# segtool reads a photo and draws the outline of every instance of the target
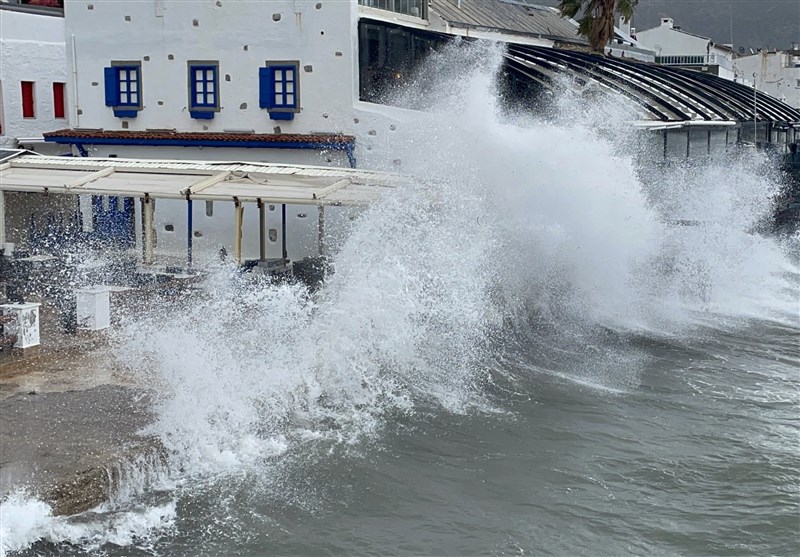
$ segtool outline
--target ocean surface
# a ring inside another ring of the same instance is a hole
[[[565,94],[558,115],[539,121],[502,112],[491,85],[500,54],[481,50],[438,84],[438,105],[403,126],[364,164],[386,169],[399,157],[410,182],[356,217],[335,244],[334,272],[321,291],[249,281],[223,268],[209,275],[203,296],[175,301],[175,308],[129,319],[113,338],[117,358],[158,390],[155,423],[145,432],[159,437],[169,453],[169,461],[132,464],[124,484],[107,505],[72,518],[52,517],[46,505],[20,493],[2,503],[1,552],[9,556],[358,555],[727,555],[799,555],[800,546],[800,234],[776,236],[763,231],[784,179],[758,154],[732,153],[724,160],[650,167],[624,107]]]

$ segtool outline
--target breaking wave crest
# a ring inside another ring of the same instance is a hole
[[[799,249],[797,237],[779,241],[756,233],[781,183],[758,155],[643,170],[635,163],[641,156],[624,120],[634,118],[570,95],[558,106],[562,117],[538,121],[502,112],[492,85],[503,52],[475,45],[468,57],[458,54],[462,71],[437,83],[437,104],[429,113],[403,114],[403,123],[362,159],[376,169],[394,168],[398,159],[409,180],[384,200],[359,213],[331,261],[335,271],[314,295],[302,286],[248,278],[229,268],[216,269],[191,295],[165,300],[142,316],[130,316],[115,336],[116,355],[161,394],[151,433],[159,436],[169,456],[171,475],[188,481],[276,461],[312,442],[342,452],[379,439],[386,420],[420,411],[458,412],[503,409],[496,382],[520,380],[520,370],[572,375],[582,382],[613,390],[633,382],[642,363],[629,338],[687,335],[697,325],[760,318],[797,324],[798,265],[789,252]],[[35,518],[25,527],[42,539],[78,540],[65,520],[50,518],[38,502],[14,502]],[[157,523],[170,525],[175,507],[159,506]],[[13,548],[26,544],[24,531]],[[399,121],[387,117],[385,128]]]
[[[333,261],[334,270],[321,292],[311,296],[304,287],[247,280],[227,269],[210,276],[198,295],[177,302],[180,310],[153,311],[146,319],[131,320],[120,335],[119,357],[160,383],[164,395],[154,430],[189,470],[201,471],[280,456],[302,440],[324,438],[344,446],[377,436],[385,417],[433,405],[450,412],[494,405],[485,387],[503,368],[497,362],[537,342],[563,346],[605,338],[609,333],[679,335],[710,316],[757,317],[791,320],[798,270],[786,255],[787,245],[755,233],[780,185],[757,155],[651,169],[648,175],[635,161],[639,154],[617,115],[609,124],[607,108],[589,106],[577,95],[564,99],[559,111],[574,116],[545,123],[502,113],[493,86],[502,51],[478,46],[465,58],[471,70],[438,85],[437,106],[404,125],[366,158],[371,167],[386,168],[399,158],[410,180],[385,200],[357,216]],[[626,367],[606,352],[609,365]]]

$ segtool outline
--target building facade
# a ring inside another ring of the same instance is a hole
[[[103,130],[102,141],[83,143],[91,156],[209,158],[340,164],[350,164],[343,145],[334,138],[352,127],[355,61],[352,34],[355,12],[350,3],[293,1],[257,2],[171,1],[107,2],[68,0],[65,6],[67,33],[76,43],[67,64],[76,84],[77,97],[71,117],[74,129]],[[259,142],[257,136],[289,136],[296,140],[269,148],[267,138]],[[242,146],[241,136],[256,136],[251,148]],[[331,135],[330,149],[318,138],[322,135]],[[177,134],[171,143],[163,140],[166,133]]]
[[[43,133],[68,126],[70,97],[67,75],[65,35],[63,11],[55,7],[28,5],[18,3],[2,2],[0,6],[0,146],[7,148],[23,147],[42,152],[50,153],[56,150],[55,146],[44,143]]]
[[[800,108],[800,48],[797,44],[792,49],[784,51],[764,51],[748,56],[737,57],[736,65],[742,75],[747,78],[752,79],[758,89],[796,108]]]
[[[638,41],[655,52],[657,63],[696,70],[733,80],[735,76],[734,67],[734,54],[732,46],[714,43],[711,39],[685,31],[674,25],[673,18],[663,17],[658,27],[642,30],[637,30],[636,37]]]
[[[133,2],[101,2],[94,0],[66,0],[65,7],[66,35],[69,41],[67,69],[76,93],[70,105],[71,127],[49,133],[47,138],[67,155],[99,157],[259,161],[329,166],[356,166],[368,159],[392,160],[388,138],[408,118],[403,107],[389,106],[388,95],[402,85],[429,52],[444,42],[446,35],[512,41],[551,47],[559,41],[581,43],[576,26],[550,8],[535,7],[524,2],[423,0],[280,0],[260,2],[146,0]],[[234,211],[198,204],[193,209],[197,258],[217,253],[229,243],[216,241],[222,230],[229,230]],[[159,251],[183,252],[186,208],[182,203],[160,201],[155,224]],[[292,242],[319,217],[315,208],[287,206],[289,256],[295,258],[310,254],[312,242]],[[114,200],[84,208],[84,222],[106,219],[104,214],[119,206]],[[257,251],[257,221],[245,218],[245,253],[252,257]],[[268,212],[271,243],[282,244],[281,207]],[[335,226],[335,210],[325,216],[329,227]],[[496,18],[498,8],[505,11],[503,20]],[[131,221],[139,223],[139,214],[130,214]]]
[[[425,109],[424,102],[405,107],[393,93],[415,79],[428,54],[459,36],[465,42],[485,38],[509,43],[502,73],[509,77],[511,98],[536,102],[535,94],[562,80],[563,72],[571,76],[574,87],[622,93],[638,106],[641,119],[658,123],[663,156],[711,156],[737,141],[747,141],[738,124],[752,118],[749,92],[744,103],[741,88],[723,91],[716,76],[639,63],[648,60],[648,51],[625,30],[617,32],[608,58],[591,54],[574,21],[526,0],[276,0],[268,2],[217,0],[146,0],[123,2],[67,0],[64,9],[69,100],[67,109],[70,125],[54,125],[44,138],[65,156],[255,162],[354,167],[377,161],[403,167],[392,151],[391,136],[410,119],[406,108]],[[183,253],[187,233],[194,231],[196,260],[230,250],[234,205],[188,204],[194,228],[188,228],[186,202],[159,200],[154,225],[158,253]],[[322,219],[316,207],[285,206],[267,209],[271,258],[279,255],[285,229],[290,259],[314,254],[318,234],[310,224]],[[129,199],[84,199],[82,224],[89,230],[97,223],[111,223],[100,234],[142,226],[140,206]],[[677,41],[667,52],[706,52],[702,56],[716,56],[728,52],[706,39],[677,31],[670,21],[657,29]],[[245,257],[258,256],[258,217],[249,209],[244,220]],[[774,131],[768,121],[750,127],[754,142],[763,142]],[[349,217],[332,210],[324,216],[330,230]],[[784,120],[782,108],[763,103],[770,119]],[[140,229],[130,239],[138,241]]]

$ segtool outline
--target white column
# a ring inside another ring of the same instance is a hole
[[[239,266],[243,263],[243,251],[242,240],[243,228],[244,204],[237,204],[235,207],[235,227],[234,250],[234,259]]]

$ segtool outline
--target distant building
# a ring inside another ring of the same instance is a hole
[[[0,2],[0,147],[9,148],[24,147],[43,152],[56,152],[56,146],[44,143],[42,133],[68,126],[70,96],[68,87],[66,50],[63,12],[57,1],[33,0],[29,2]]]
[[[675,26],[672,18],[664,17],[658,27],[644,30],[638,30],[635,34],[638,41],[655,52],[656,62],[660,64],[686,68],[712,74],[727,79],[734,80],[734,52],[732,46],[715,43],[709,38],[684,31],[679,27]]]
[[[762,51],[752,55],[737,58],[736,65],[740,73],[749,80],[754,81],[758,89],[796,108],[800,108],[800,45],[795,44],[792,49],[784,51]]]

